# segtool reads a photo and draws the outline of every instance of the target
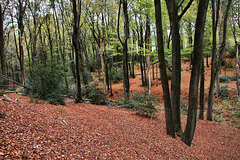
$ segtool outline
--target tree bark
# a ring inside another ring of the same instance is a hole
[[[123,58],[122,56],[123,62],[123,71],[124,77],[123,81],[124,93],[124,99],[127,100],[129,99],[130,95],[129,96],[130,88],[129,81],[128,64],[128,48],[127,43],[129,36],[129,22],[128,17],[127,4],[127,0],[120,0],[119,8],[118,19],[118,37],[123,47]],[[120,13],[121,3],[123,4],[124,22],[124,41],[121,40],[119,33],[119,25]]]
[[[104,56],[103,45],[103,41],[102,36],[100,31],[99,29],[99,34],[100,46],[101,58],[101,62],[102,66],[101,64],[102,68],[103,80],[104,88],[105,92],[107,90],[106,86],[107,86],[105,73],[106,73],[105,63]]]
[[[1,70],[3,75],[7,76],[6,58],[5,52],[4,41],[4,26],[3,28],[4,16],[3,9],[0,3],[0,40],[1,38],[0,44],[0,48],[1,64]],[[3,80],[3,85],[7,85],[7,81],[5,80]]]
[[[204,31],[206,16],[208,5],[209,0],[201,0],[199,1],[198,10],[196,24],[194,43],[194,54],[193,61],[194,61],[192,70],[191,75],[189,91],[189,106],[188,110],[187,123],[182,139],[183,142],[189,146],[191,146],[196,126],[197,109],[198,103],[198,96],[199,78],[201,71],[202,62],[203,54],[203,45]]]
[[[147,60],[147,80],[148,94],[151,95],[151,78],[150,69],[151,65],[150,58],[150,51],[149,53],[150,49],[150,27],[149,20],[150,22],[149,17],[147,14],[146,29],[146,42],[147,54],[147,58],[146,56]]]
[[[213,29],[215,32],[214,34],[213,32],[213,45],[214,61],[212,59],[212,64],[213,70],[211,67],[211,79],[209,93],[208,109],[207,114],[207,120],[212,120],[212,110],[213,100],[213,96],[215,81],[218,75],[218,72],[221,66],[222,59],[224,50],[225,49],[226,41],[226,34],[227,22],[228,12],[230,8],[231,2],[233,0],[228,0],[228,2],[224,17],[223,34],[223,36],[221,46],[219,50],[219,59],[217,60],[215,60],[217,58],[216,56],[216,31],[219,13],[219,3],[218,1],[217,7],[218,7],[216,15],[217,16],[214,28]],[[212,5],[214,5],[214,0],[212,0]],[[214,13],[214,7],[212,12]],[[215,65],[213,66],[213,62]],[[213,17],[215,17],[214,14]]]
[[[202,119],[203,121],[204,117],[204,113],[205,97],[205,88],[204,90],[205,85],[205,81],[204,68],[204,58],[203,56],[202,62],[201,73],[200,88],[200,104],[199,115],[199,119]]]
[[[77,94],[75,98],[75,102],[78,103],[82,101],[81,86],[80,72],[79,67],[80,69],[79,61],[80,49],[80,45],[78,45],[79,39],[78,41],[79,35],[79,27],[81,12],[81,0],[80,1],[80,3],[78,5],[78,11],[77,9],[77,5],[76,0],[72,0],[73,8],[72,10],[74,18],[73,16],[73,45],[75,49],[75,62],[76,76],[77,90]]]
[[[18,0],[19,4],[18,3],[19,10],[18,17],[18,21],[19,37],[19,48],[20,60],[20,64],[21,74],[22,84],[25,85],[25,72],[24,57],[23,40],[24,27],[23,20],[25,12],[26,4],[24,6],[23,2],[25,1],[21,0]]]
[[[181,64],[180,45],[179,25],[178,17],[178,13],[177,4],[175,0],[166,0],[166,3],[168,11],[170,22],[171,31],[172,35],[172,70],[171,89],[171,96],[172,110],[174,126],[174,131],[180,134],[181,136],[182,132],[181,125],[180,106],[180,95],[181,75]]]
[[[166,71],[166,67],[164,54],[163,37],[162,23],[161,10],[161,4],[160,0],[154,0],[155,8],[156,30],[157,28],[157,39],[158,57],[159,61],[160,65],[159,65],[162,83],[163,93],[164,104],[165,110],[165,114],[166,124],[167,134],[173,137],[175,137],[173,122],[172,117],[172,111],[170,97],[168,80]]]

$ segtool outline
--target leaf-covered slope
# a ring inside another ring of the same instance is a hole
[[[29,98],[15,94],[7,95],[13,100],[17,100],[16,103],[0,100],[0,112],[6,114],[5,117],[0,119],[0,157],[8,159],[19,159],[25,157],[31,159],[35,158],[50,159],[121,159],[238,159],[240,156],[240,131],[232,127],[214,122],[202,121],[198,121],[197,128],[193,142],[191,149],[181,142],[179,138],[174,139],[166,135],[165,127],[164,114],[160,112],[156,119],[143,118],[135,115],[130,111],[109,108],[105,106],[100,106],[89,104],[75,104],[71,101],[67,102],[67,106],[56,106],[43,103],[38,104],[31,102]],[[183,124],[186,120],[184,116]]]

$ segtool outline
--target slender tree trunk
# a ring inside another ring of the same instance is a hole
[[[122,56],[123,64],[123,78],[124,95],[124,99],[127,100],[128,100],[130,95],[129,96],[130,90],[129,80],[128,65],[128,48],[127,43],[129,36],[129,22],[128,17],[127,4],[127,0],[120,0],[118,16],[118,27],[117,25],[118,35],[119,41],[120,41],[123,47],[123,58]],[[121,40],[119,32],[119,24],[120,16],[121,4],[123,4],[124,23],[124,41]]]
[[[204,117],[204,113],[205,97],[205,87],[204,89],[205,85],[205,81],[204,68],[204,58],[203,56],[202,62],[201,73],[200,88],[200,104],[199,115],[199,119],[202,119],[203,121]]]
[[[210,86],[211,92],[211,94],[209,89],[209,99],[208,103],[209,103],[207,115],[207,120],[212,120],[212,110],[213,98],[213,89],[211,87],[213,87],[215,81],[217,76],[218,76],[218,72],[221,66],[222,59],[224,50],[225,50],[226,40],[226,34],[227,22],[228,12],[230,8],[231,2],[233,0],[228,0],[228,2],[224,17],[223,34],[223,36],[221,46],[219,52],[219,57],[218,61],[214,67],[215,67],[215,71],[212,76],[212,71],[211,74],[211,81]],[[218,2],[217,17],[216,24],[215,28],[217,25],[218,19],[219,5],[220,5]],[[215,43],[213,47],[216,51],[216,34],[214,40],[213,44],[214,43]],[[213,1],[212,2],[214,5]],[[210,97],[211,95],[211,99]]]
[[[79,35],[79,27],[81,12],[81,1],[77,6],[76,0],[72,0],[73,8],[72,13],[73,11],[73,41],[73,45],[75,49],[75,56],[76,74],[77,92],[76,99],[75,97],[75,102],[78,103],[82,101],[81,88],[80,70],[79,72],[80,65],[79,62],[80,49],[78,44],[79,40],[78,41]]]
[[[149,17],[147,14],[146,30],[146,42],[147,54],[147,58],[146,56],[147,60],[147,80],[148,94],[151,95],[151,77],[150,70],[151,72],[150,68],[151,66],[150,57],[150,51],[149,53],[150,49],[150,27],[149,20],[150,22]]]
[[[102,68],[103,80],[104,88],[105,92],[107,90],[106,87],[107,86],[105,72],[106,74],[105,64],[104,55],[103,46],[103,42],[101,32],[99,31],[100,46],[101,58],[101,62],[102,66],[101,64]]]
[[[156,30],[157,28],[157,41],[158,53],[158,57],[160,65],[159,65],[162,83],[163,93],[164,102],[165,112],[166,126],[167,130],[167,134],[173,136],[171,137],[175,137],[173,122],[172,117],[172,113],[170,97],[168,80],[166,71],[166,67],[164,54],[163,37],[162,23],[161,10],[161,4],[160,0],[154,0],[155,8]]]
[[[239,42],[235,41],[236,47],[236,82],[237,92],[238,98],[238,102],[240,102],[240,96],[239,81],[239,55],[238,57],[239,54],[238,43]]]
[[[156,82],[156,86],[158,86],[158,68],[159,66],[157,62],[156,65],[156,80],[155,78]]]
[[[142,86],[145,86],[145,80],[143,66],[144,61],[143,60],[143,49],[142,51],[143,45],[143,29],[142,22],[140,22],[140,36],[139,43],[140,49],[140,53],[139,58],[140,56],[140,66],[141,72]]]
[[[25,12],[26,4],[24,5],[22,0],[19,0],[19,4],[18,8],[19,6],[18,20],[19,36],[19,48],[20,60],[20,64],[21,74],[22,84],[25,85],[25,72],[24,57],[23,40],[24,27],[23,20]]]
[[[4,26],[3,28],[4,15],[3,10],[1,4],[0,5],[0,40],[1,38],[0,44],[0,48],[1,64],[1,70],[3,75],[7,76],[6,60],[5,52],[4,41]],[[3,85],[7,85],[7,81],[5,79],[3,82]]]
[[[209,0],[201,0],[199,1],[198,10],[196,24],[194,43],[194,56],[193,61],[194,61],[192,70],[191,75],[189,91],[189,105],[188,112],[187,123],[182,139],[183,142],[189,146],[191,146],[196,126],[197,109],[198,103],[198,96],[199,78],[201,71],[202,62],[203,54],[203,44],[204,32],[205,22]]]
[[[211,0],[212,6],[212,35],[213,33],[212,42],[212,52],[211,69],[211,77],[209,91],[208,103],[207,116],[207,120],[213,121],[212,120],[212,114],[213,98],[215,85],[216,75],[216,57],[217,59],[216,52],[216,34],[218,21],[219,13],[219,4],[220,6],[219,0],[218,0],[217,5],[217,13],[215,10],[215,0]]]

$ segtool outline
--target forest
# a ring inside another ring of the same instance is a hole
[[[239,68],[240,0],[106,0],[2,0],[0,4],[0,109],[0,158],[5,159],[157,159],[238,159],[240,155],[240,95]]]

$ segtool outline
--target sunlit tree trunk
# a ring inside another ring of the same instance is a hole
[[[150,70],[151,72],[150,68],[151,66],[150,57],[150,27],[149,20],[150,22],[149,17],[147,14],[146,29],[146,40],[147,56],[146,55],[147,63],[147,80],[148,94],[151,95],[151,77]]]

